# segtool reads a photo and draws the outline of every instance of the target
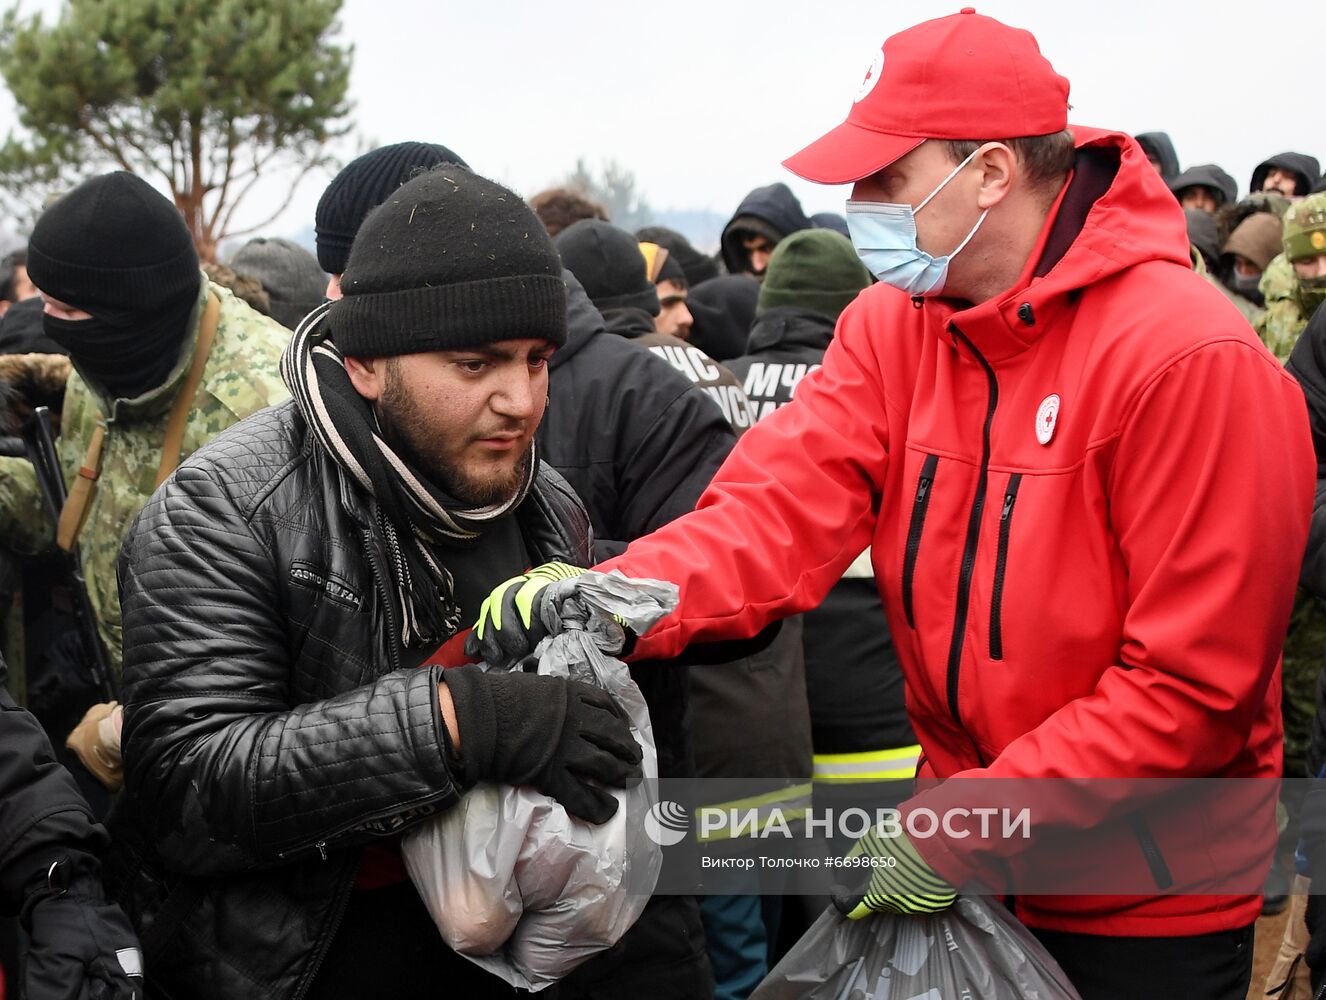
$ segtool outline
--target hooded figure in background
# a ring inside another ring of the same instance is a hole
[[[1189,241],[1193,251],[1199,254],[1208,274],[1213,274],[1218,264],[1221,242],[1217,223],[1213,214],[1197,209],[1185,209],[1184,213]]]
[[[752,190],[743,200],[732,218],[725,227],[721,239],[721,257],[729,274],[748,274],[759,280],[763,277],[770,256],[779,241],[794,232],[814,227],[800,203],[787,185],[780,182]]]
[[[1254,310],[1250,320],[1254,322],[1263,310],[1264,298],[1259,287],[1261,276],[1270,262],[1281,250],[1281,220],[1272,212],[1257,212],[1247,217],[1235,227],[1226,241],[1221,254],[1218,275],[1238,306],[1248,315],[1243,302]]]
[[[845,237],[850,239],[850,234],[846,218],[840,214],[832,212],[821,212],[812,214],[811,219],[816,228],[831,230]]]
[[[755,317],[760,288],[743,275],[723,275],[691,288],[688,304],[693,320],[690,342],[721,363],[744,353],[748,335]]]
[[[1203,164],[1186,169],[1170,182],[1170,188],[1184,209],[1195,208],[1214,214],[1221,206],[1236,201],[1238,193],[1237,182],[1225,171],[1215,164]]]
[[[1152,165],[1167,183],[1173,181],[1180,173],[1179,160],[1171,139],[1167,132],[1157,132],[1138,133],[1135,137]]]
[[[1250,192],[1274,191],[1290,198],[1301,198],[1310,193],[1321,179],[1320,165],[1316,158],[1304,153],[1284,152],[1268,158],[1254,169],[1250,185]]]

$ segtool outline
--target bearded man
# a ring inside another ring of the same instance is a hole
[[[244,421],[192,456],[149,502],[131,531],[120,562],[125,626],[125,808],[117,833],[129,876],[122,894],[142,934],[150,990],[161,996],[364,997],[509,996],[510,987],[447,949],[405,874],[397,847],[402,830],[456,803],[478,781],[535,786],[586,821],[603,823],[617,808],[607,789],[639,782],[641,752],[606,692],[563,679],[459,666],[466,622],[498,580],[544,560],[586,564],[590,532],[585,511],[563,480],[538,461],[534,440],[547,400],[548,357],[566,338],[566,295],[558,257],[538,220],[517,195],[454,164],[445,164],[406,183],[364,221],[342,276],[344,297],[311,313],[296,332],[281,370],[295,398]]]

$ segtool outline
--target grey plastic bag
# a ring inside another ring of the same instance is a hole
[[[750,1000],[1008,1000],[1080,1000],[1079,995],[1047,950],[1004,907],[989,897],[962,896],[949,910],[929,916],[878,915],[853,922],[828,908],[751,995]]]
[[[621,649],[623,633],[613,614],[641,633],[677,606],[677,588],[671,584],[587,571],[541,601],[540,612],[553,634],[538,645],[539,673],[567,677],[607,689],[627,715],[643,754],[644,781],[634,789],[612,791],[620,805],[615,815],[600,827],[572,818],[555,800],[530,788],[481,784],[464,795],[454,808],[404,835],[401,851],[412,879],[447,945],[515,987],[537,991],[561,979],[593,955],[615,944],[639,917],[658,879],[662,850],[645,834],[644,821],[656,801],[657,757],[647,707],[626,666],[603,651]]]

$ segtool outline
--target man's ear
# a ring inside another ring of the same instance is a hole
[[[383,392],[385,371],[387,358],[362,358],[346,356],[344,360],[345,368],[353,386],[358,394],[371,402],[377,402],[381,397]]]
[[[1015,153],[1008,145],[998,142],[986,143],[978,152],[974,161],[981,173],[981,184],[978,194],[978,206],[982,209],[989,209],[1000,203],[1010,192],[1020,167]]]

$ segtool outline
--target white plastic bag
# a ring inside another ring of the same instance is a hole
[[[401,851],[412,879],[447,944],[513,986],[536,991],[558,981],[591,956],[615,944],[640,915],[656,883],[662,861],[661,849],[645,834],[644,822],[656,799],[657,757],[647,707],[626,666],[603,651],[620,648],[622,633],[612,614],[641,634],[676,606],[678,592],[673,584],[588,572],[577,578],[572,597],[544,610],[550,629],[563,629],[538,646],[539,673],[568,677],[608,689],[631,721],[632,733],[642,748],[644,781],[634,789],[611,791],[620,804],[614,816],[600,827],[572,818],[555,800],[530,788],[484,784],[465,794],[453,809],[407,833]]]

